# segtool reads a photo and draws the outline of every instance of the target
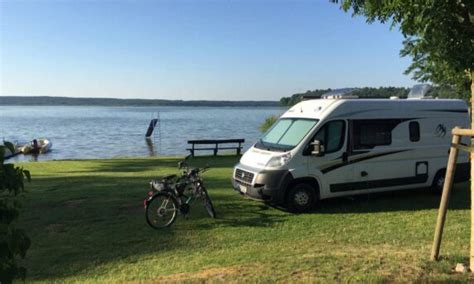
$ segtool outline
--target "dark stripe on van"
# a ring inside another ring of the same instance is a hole
[[[463,113],[468,113],[468,110],[466,109],[437,109],[435,110],[421,110],[424,111],[441,112],[446,112]]]
[[[340,163],[332,166],[330,166],[321,170],[322,173],[325,174],[329,172],[348,165],[351,164],[375,158],[393,154],[407,151],[411,151],[409,150],[400,150],[396,151],[392,151],[379,153],[375,153],[372,155],[357,158],[357,157],[349,161]]]
[[[373,180],[357,182],[342,183],[330,185],[330,192],[342,192],[359,190],[377,188],[407,185],[425,183],[428,179],[428,174],[424,174],[411,177],[396,178],[388,179]]]

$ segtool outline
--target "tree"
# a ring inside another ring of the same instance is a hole
[[[412,63],[404,73],[412,74],[414,79],[422,81],[429,81],[441,85],[449,85],[456,86],[459,91],[467,91],[471,85],[471,111],[474,107],[474,0],[337,0],[331,0],[340,4],[344,11],[352,11],[354,15],[361,15],[366,17],[369,23],[377,20],[383,23],[389,22],[391,26],[399,28],[405,38],[400,55],[412,57]],[[474,160],[471,155],[471,249],[470,269],[474,272]],[[474,119],[471,119],[471,128],[474,128]]]
[[[30,173],[22,168],[17,167],[13,164],[5,164],[4,159],[5,153],[8,148],[13,154],[14,148],[11,143],[5,142],[4,145],[0,145],[0,283],[11,283],[16,278],[25,278],[27,269],[18,264],[17,257],[24,258],[30,245],[30,240],[24,231],[16,227],[16,222],[19,216],[19,210],[21,205],[18,199],[19,195],[24,191],[24,180],[30,180]]]
[[[364,15],[369,23],[378,20],[383,23],[390,22],[392,27],[398,27],[405,38],[401,52],[401,56],[411,56],[413,61],[405,73],[411,73],[414,79],[422,81],[430,81],[442,85],[454,85],[461,89],[467,90],[474,76],[474,16],[474,0],[392,0],[388,1],[380,0],[332,0],[341,3],[342,8],[346,11],[352,10],[354,15]]]

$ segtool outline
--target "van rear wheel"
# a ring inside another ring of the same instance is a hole
[[[308,212],[313,206],[315,202],[315,197],[316,199],[314,188],[310,184],[304,183],[298,183],[291,188],[287,196],[286,201],[287,207],[290,212],[299,213]]]
[[[436,194],[440,194],[442,193],[445,181],[445,171],[443,170],[439,171],[438,171],[433,180],[433,182],[431,188],[431,192],[435,193]]]

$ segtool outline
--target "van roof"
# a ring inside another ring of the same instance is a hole
[[[282,117],[292,117],[307,118],[322,119],[328,116],[335,117],[352,117],[356,118],[369,117],[397,117],[414,116],[416,112],[418,116],[437,116],[458,115],[462,113],[468,114],[467,104],[463,100],[455,99],[314,99],[300,102],[289,109]]]

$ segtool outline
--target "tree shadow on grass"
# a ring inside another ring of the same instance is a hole
[[[333,198],[321,200],[318,206],[306,214],[337,214],[368,213],[425,210],[438,209],[440,204],[441,194],[432,193],[429,188],[418,188],[416,189],[402,190],[358,195],[343,197]],[[452,188],[450,200],[448,206],[448,210],[465,210],[470,208],[470,198],[469,183],[461,183],[456,185]],[[235,192],[235,196],[240,196],[244,203],[250,203],[259,204],[263,207],[275,209],[292,215],[285,206],[273,204],[269,204],[253,200],[249,200]],[[232,187],[229,182],[228,186],[231,191]]]
[[[148,227],[145,221],[143,202],[147,192],[142,186],[143,178],[126,178],[87,176],[76,177],[36,178],[25,201],[24,207],[28,209],[23,212],[21,226],[27,230],[32,240],[32,246],[28,254],[29,278],[39,280],[51,280],[80,274],[84,271],[88,271],[99,265],[131,258],[146,254],[177,250],[185,244],[176,237],[175,230],[164,230],[159,232]],[[149,246],[152,242],[160,245]]]
[[[185,222],[178,222],[169,229],[158,231],[149,228],[144,219],[143,200],[148,190],[148,178],[138,172],[150,167],[155,167],[154,159],[143,159],[136,170],[137,175],[132,177],[124,177],[107,173],[103,176],[87,174],[76,176],[37,176],[31,185],[25,204],[21,227],[26,228],[32,239],[32,247],[28,254],[28,266],[30,270],[30,279],[48,281],[89,272],[99,266],[123,261],[130,262],[136,261],[145,255],[173,254],[191,249],[207,249],[208,244],[213,242],[215,237],[213,229],[225,228],[270,227],[281,222],[291,220],[291,215],[271,208],[262,203],[246,200],[233,191],[230,182],[230,177],[209,174],[204,178],[219,217],[214,220],[209,218],[199,201],[192,207],[189,220]],[[423,190],[412,190],[360,196],[352,198],[341,198],[323,201],[320,208],[312,214],[341,213],[359,213],[434,209],[438,207],[440,196],[432,195]],[[454,187],[450,205],[451,209],[469,209],[469,192],[465,184]],[[134,171],[127,165],[135,162],[124,159],[108,163],[105,168],[112,172]],[[216,163],[218,167],[227,168],[232,159],[227,157],[217,158],[222,164]],[[201,166],[207,163],[208,158],[203,158],[195,163]],[[171,168],[175,167],[176,160],[170,158],[168,162]]]
[[[218,219],[210,219],[198,199],[189,212],[192,218],[184,223],[182,216],[178,216],[178,222],[169,229],[155,230],[146,225],[143,204],[147,190],[147,180],[142,177],[85,176],[49,177],[36,177],[25,200],[25,211],[22,217],[21,227],[26,228],[32,239],[32,246],[28,254],[29,280],[53,280],[71,276],[77,276],[98,266],[125,260],[132,261],[144,255],[162,254],[185,250],[189,245],[189,239],[192,238],[193,249],[204,248],[214,236],[206,231],[221,227],[267,227],[284,219],[280,212],[272,212],[263,204],[248,204],[235,195],[225,192],[230,179],[213,177],[208,178],[215,188],[209,189],[219,215]]]
[[[223,204],[222,206],[216,207],[216,211],[217,217],[213,223],[198,224],[196,228],[203,229],[211,229],[217,226],[220,227],[271,227],[277,223],[284,221],[289,217],[284,214],[272,211],[270,207],[264,204],[245,204],[243,200],[240,205],[236,203],[228,204]]]
[[[94,162],[94,167],[86,170],[78,170],[72,169],[69,171],[62,171],[59,173],[85,173],[89,172],[110,173],[136,173],[156,170],[162,168],[174,168],[178,173],[178,162],[183,161],[185,157],[178,157],[176,158],[134,158],[112,159],[102,159]],[[201,167],[208,166],[212,169],[230,168],[236,163],[237,163],[240,156],[201,156],[190,158],[186,160],[190,167]]]
[[[439,208],[441,195],[432,193],[426,188],[421,188],[417,189],[404,190],[367,194],[349,197],[345,197],[322,200],[318,208],[317,207],[312,213],[365,213],[380,212],[403,211],[413,211]],[[468,183],[461,183],[456,185],[452,188],[451,197],[448,206],[449,210],[464,210],[470,208],[470,195]]]
[[[438,209],[440,204],[441,194],[431,193],[429,188],[418,188],[416,189],[402,190],[350,196],[346,197],[333,198],[321,200],[319,204],[311,211],[305,214],[342,214],[367,213],[428,210]],[[451,196],[448,205],[449,210],[465,210],[470,208],[470,198],[469,183],[460,183],[454,185],[451,192]],[[250,206],[246,204],[259,204],[259,207],[276,209],[283,213],[292,214],[285,206],[265,203],[247,199],[231,189],[230,178],[226,185],[224,179],[217,183],[222,187],[227,186],[238,198],[243,199],[236,206],[259,212],[259,210],[255,210],[258,206]],[[263,210],[259,214],[265,214]]]

